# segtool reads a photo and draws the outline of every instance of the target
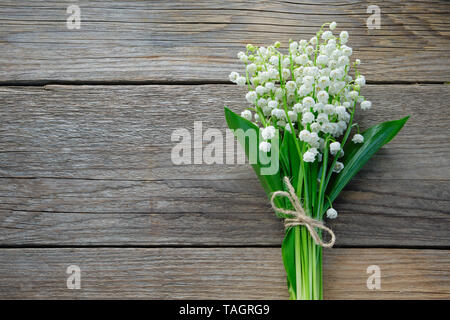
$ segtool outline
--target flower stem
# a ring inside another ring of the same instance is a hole
[[[295,234],[295,256],[296,276],[296,297],[298,301],[302,295],[301,289],[302,287],[302,281],[301,273],[302,275],[301,261],[300,240],[300,226],[296,226],[294,230]]]
[[[322,215],[322,211],[324,199],[325,187],[324,189],[327,170],[328,158],[328,144],[329,140],[327,139],[326,138],[325,144],[325,148],[323,156],[322,165],[322,175],[320,181],[319,191],[318,196],[318,202],[317,206],[316,219],[320,219]]]
[[[352,125],[354,114],[356,107],[356,102],[355,100],[352,112],[350,118],[349,122],[348,127],[344,136],[342,140],[341,147],[342,148],[338,151],[333,160],[329,171],[325,182],[325,190],[327,187],[334,167],[341,152],[347,140],[349,135],[352,128]]]

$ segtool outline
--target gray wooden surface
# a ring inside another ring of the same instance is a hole
[[[115,299],[119,298],[166,299],[287,299],[286,282],[279,248],[86,248],[82,249],[66,248],[50,249],[37,248],[33,249],[5,249],[0,262],[0,298],[19,298],[24,297],[36,299],[48,298],[52,299],[93,298]],[[448,298],[450,287],[447,276],[450,271],[450,257],[444,250],[388,249],[375,249],[331,249],[324,257],[324,294],[326,299],[443,299]],[[81,290],[67,290],[65,269],[72,264],[78,265],[81,270]],[[374,264],[380,267],[382,274],[381,290],[368,290],[366,285],[367,277],[367,267]]]
[[[263,45],[279,40],[286,44],[289,39],[310,38],[324,22],[335,21],[350,32],[350,44],[355,48],[355,57],[364,60],[360,70],[372,81],[447,81],[450,75],[448,43],[449,39],[448,22],[448,3],[444,1],[380,1],[381,18],[381,28],[369,30],[366,26],[367,6],[375,4],[371,1],[317,0],[287,1],[214,1],[210,0],[188,1],[77,1],[81,9],[81,30],[70,30],[66,28],[66,9],[71,2],[51,0],[44,1],[36,0],[2,0],[0,4],[0,35],[2,39],[0,81],[4,82],[29,81],[41,82],[56,81],[165,81],[225,81],[230,71],[238,69],[236,54],[248,43]]]
[[[108,245],[244,245],[279,245],[283,227],[270,208],[266,196],[249,165],[174,165],[171,160],[171,131],[176,128],[187,128],[192,131],[194,121],[202,120],[205,127],[225,129],[222,105],[239,106],[244,104],[244,91],[232,85],[166,86],[80,86],[6,87],[0,89],[0,104],[6,107],[0,110],[3,152],[0,153],[2,184],[0,188],[0,210],[5,219],[0,222],[0,242],[11,245],[83,245],[87,244]],[[448,138],[449,117],[442,100],[450,100],[450,93],[446,85],[370,85],[365,90],[366,97],[374,102],[374,108],[360,116],[360,125],[366,127],[383,120],[409,114],[412,118],[397,138],[378,153],[341,195],[335,207],[341,212],[340,218],[330,223],[338,235],[338,245],[355,246],[448,246],[450,240],[449,192],[447,177],[450,177],[450,145]]]
[[[283,234],[282,224],[274,215],[251,168],[246,164],[174,165],[171,161],[171,132],[178,127],[193,131],[193,121],[203,121],[203,127],[224,130],[223,104],[239,112],[245,104],[244,91],[226,82],[228,73],[239,68],[234,55],[248,42],[260,44],[297,37],[309,37],[323,22],[335,20],[350,32],[350,43],[370,85],[364,88],[364,95],[373,102],[373,108],[358,118],[361,128],[390,119],[412,116],[403,131],[374,157],[341,194],[335,205],[341,216],[329,223],[337,235],[337,248],[325,251],[325,297],[331,299],[450,298],[449,261],[450,226],[449,211],[450,150],[448,105],[450,80],[448,19],[449,3],[444,1],[382,1],[382,17],[380,30],[367,30],[365,23],[369,2],[331,1],[250,1],[167,1],[80,1],[82,24],[80,30],[66,30],[66,1],[1,1],[0,13],[0,298],[287,298],[279,248]],[[65,269],[75,263],[82,269],[82,290],[67,290]],[[366,267],[373,264],[382,267],[382,290],[368,291]]]

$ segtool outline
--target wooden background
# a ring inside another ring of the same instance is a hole
[[[280,251],[283,227],[269,207],[268,201],[251,168],[246,165],[172,165],[170,135],[175,128],[193,129],[194,121],[203,121],[203,127],[225,129],[223,104],[239,112],[244,107],[243,91],[227,81],[228,73],[241,68],[235,56],[248,42],[264,46],[276,40],[286,43],[289,38],[310,38],[322,23],[337,20],[339,30],[348,30],[355,57],[362,60],[361,70],[369,84],[362,93],[373,102],[373,108],[358,119],[363,129],[380,121],[412,115],[404,130],[375,156],[344,190],[335,205],[340,214],[338,219],[329,223],[337,234],[337,246],[324,254],[325,299],[405,299],[450,298],[450,223],[449,208],[450,152],[449,129],[450,34],[449,29],[450,5],[448,1],[221,1],[36,1],[0,0],[0,298],[171,298],[286,299],[287,295]],[[66,7],[77,3],[81,9],[81,30],[66,29]],[[81,268],[81,290],[68,290],[66,268],[73,263]],[[366,26],[368,5],[379,4],[381,11],[381,29],[369,30]],[[372,264],[381,267],[381,290],[368,290],[366,268]]]

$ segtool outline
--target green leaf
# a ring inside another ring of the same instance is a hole
[[[243,118],[232,111],[229,108],[225,107],[225,117],[229,128],[234,131],[235,136],[237,136],[239,141],[243,147],[248,158],[250,158],[250,151],[256,156],[255,163],[251,163],[251,164],[261,183],[269,198],[271,193],[283,189],[282,182],[280,177],[279,162],[278,158],[275,160],[278,162],[272,164],[277,166],[277,171],[273,174],[264,174],[263,170],[269,168],[272,163],[268,164],[264,164],[262,160],[264,156],[259,150],[259,143],[260,139],[259,128],[253,123]],[[235,130],[240,129],[245,133],[252,129],[256,134],[257,140],[256,146],[251,146],[250,143],[245,143],[245,140],[239,138]],[[254,148],[251,151],[250,147]]]
[[[364,143],[360,144],[356,144],[350,141],[344,146],[344,159],[343,157],[344,169],[338,174],[334,174],[327,188],[327,193],[331,203],[335,200],[341,191],[353,177],[376,152],[384,145],[393,139],[402,128],[410,116],[397,120],[381,123],[370,128],[361,134],[364,136]],[[328,201],[324,206],[324,212],[329,206]]]
[[[284,138],[280,148],[280,154],[281,178],[286,176],[290,178],[291,182],[295,189],[298,184],[300,160],[295,143],[294,136],[290,132],[286,131],[284,133]],[[288,199],[284,197],[284,208],[288,208],[291,209],[292,207]],[[284,218],[286,217],[282,214],[277,213],[277,217]],[[283,187],[285,191],[287,191],[286,187],[283,182]]]
[[[284,138],[280,150],[280,160],[281,166],[283,170],[283,176],[287,176],[292,179],[292,183],[295,187],[297,184],[299,174],[300,160],[296,147],[294,137],[289,131],[284,131]]]
[[[282,243],[282,257],[286,272],[287,276],[289,293],[292,300],[296,299],[296,277],[295,254],[295,235],[294,228],[289,228],[286,233],[286,234]]]
[[[293,136],[286,132],[280,148],[279,163],[281,167],[275,175],[261,175],[260,171],[262,164],[258,163],[252,165],[265,190],[269,197],[273,191],[283,190],[283,184],[281,178],[281,174],[293,177],[293,181],[297,182],[300,162],[296,148]],[[293,230],[291,227],[286,233],[285,237],[282,243],[282,255],[287,275],[288,287],[291,300],[296,298],[296,280],[295,257],[295,239]],[[259,129],[256,125],[232,112],[231,110],[225,107],[225,115],[229,128],[233,130],[240,129],[246,131],[250,129],[255,130],[258,134],[258,145],[259,143]],[[289,207],[283,198],[276,198],[277,206],[284,207]],[[250,145],[244,144],[240,141],[244,148],[248,158]]]

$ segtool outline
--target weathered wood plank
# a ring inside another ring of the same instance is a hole
[[[203,128],[225,128],[221,105],[225,103],[238,109],[243,105],[242,91],[234,86],[207,85],[203,86],[50,86],[43,88],[0,88],[0,171],[0,243],[4,245],[184,245],[208,243],[214,245],[279,245],[282,237],[282,226],[268,206],[266,197],[249,165],[173,165],[170,159],[172,129],[183,127],[191,129],[194,121],[203,120]],[[445,85],[419,86],[396,85],[392,86],[367,86],[364,94],[374,102],[374,108],[363,115],[360,122],[363,128],[380,121],[410,114],[411,119],[399,136],[378,154],[343,192],[336,204],[341,216],[331,224],[338,235],[338,245],[397,246],[448,246],[450,221],[448,212],[450,167],[449,163],[448,118],[444,101],[450,100],[450,93]]]
[[[222,173],[235,172],[235,177],[246,178],[254,177],[248,166],[219,164],[211,165],[185,165],[174,167],[171,161],[171,150],[177,143],[171,141],[171,135],[175,129],[188,128],[194,141],[193,126],[195,121],[202,121],[203,132],[210,128],[218,128],[222,130],[226,127],[222,106],[227,105],[238,112],[246,107],[244,90],[235,86],[214,85],[192,86],[52,86],[41,87],[0,87],[1,119],[0,128],[1,176],[16,177],[42,177],[131,180],[147,180],[189,178],[215,179],[223,178]],[[447,85],[378,85],[365,87],[362,92],[374,105],[372,109],[358,114],[357,120],[361,127],[365,128],[379,122],[411,115],[410,120],[397,138],[385,147],[365,169],[362,177],[373,179],[448,179],[450,175],[449,161],[450,143],[447,138],[449,119],[446,102],[450,99],[450,92]],[[204,146],[211,141],[203,141]]]
[[[66,8],[71,4],[66,1],[10,1],[0,3],[0,65],[0,78],[2,82],[21,81],[53,81],[57,80],[76,81],[225,81],[229,72],[241,68],[234,57],[248,42],[265,46],[277,40],[287,43],[289,38],[310,38],[324,22],[337,21],[340,28],[347,29],[351,36],[350,46],[354,47],[355,57],[363,60],[362,71],[370,81],[446,81],[450,80],[448,17],[450,5],[447,1],[384,1],[379,4],[381,11],[381,28],[369,30],[366,25],[370,1],[321,1],[307,0],[297,4],[293,1],[218,1],[204,0],[192,2],[174,1],[78,1],[81,11],[81,30],[69,30],[66,26]]]
[[[282,223],[273,213],[257,180],[184,180],[153,182],[133,182],[37,179],[0,179],[0,244],[7,245],[201,245],[280,245],[283,235]],[[448,181],[386,180],[359,180],[351,183],[334,206],[340,213],[339,219],[329,222],[337,235],[337,246],[448,246],[450,221],[448,210]]]
[[[0,249],[0,298],[16,299],[21,298],[41,299],[104,298],[188,299],[287,299],[286,282],[279,248],[205,248],[121,249],[117,248],[77,249],[42,249]],[[332,249],[324,252],[324,298],[329,299],[450,299],[450,251],[439,250],[367,249]],[[81,290],[69,290],[66,286],[66,267],[77,264],[81,270]],[[371,290],[367,289],[367,268],[371,265],[379,266],[381,273],[381,290]]]

